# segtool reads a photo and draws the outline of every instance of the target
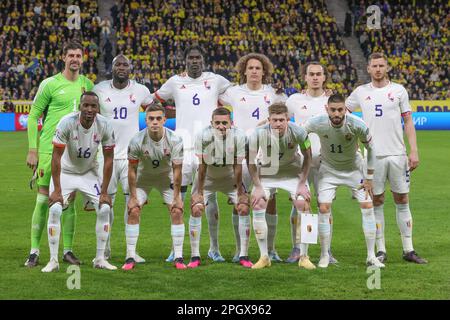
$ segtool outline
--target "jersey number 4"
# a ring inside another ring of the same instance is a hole
[[[259,108],[255,109],[252,113],[252,117],[258,118],[257,119],[258,121],[260,117]]]

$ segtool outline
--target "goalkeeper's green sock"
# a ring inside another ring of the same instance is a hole
[[[32,217],[31,234],[31,249],[30,254],[35,253],[39,255],[40,241],[41,241],[42,233],[45,228],[47,222],[48,206],[48,196],[38,193],[37,195],[36,202]]]
[[[76,216],[75,201],[71,201],[73,202],[70,202],[68,208],[63,212],[62,217],[63,245],[64,243],[64,254],[65,254],[70,251],[72,251],[73,246],[73,242],[75,230],[75,222]]]

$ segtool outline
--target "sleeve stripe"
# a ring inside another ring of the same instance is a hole
[[[154,94],[157,99],[161,102],[163,103],[166,101],[158,95],[158,92],[155,92]]]
[[[412,114],[412,112],[410,111],[405,112],[401,113],[401,116],[404,117],[405,117]]]
[[[66,145],[61,143],[52,142],[52,145],[53,143],[54,147],[61,148],[65,148]]]
[[[110,150],[114,149],[115,145],[110,145],[112,146],[103,146],[103,150]]]

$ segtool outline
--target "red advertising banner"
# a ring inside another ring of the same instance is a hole
[[[16,131],[25,131],[27,130],[28,116],[30,115],[23,113],[15,113],[15,127]],[[42,126],[42,117],[41,117],[38,122],[38,130],[41,130]]]

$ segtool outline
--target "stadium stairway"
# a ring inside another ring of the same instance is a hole
[[[116,41],[115,32],[112,21],[113,21],[110,10],[114,5],[115,0],[99,0],[98,3],[99,16],[103,19],[105,17],[109,17],[111,24],[111,32],[108,38],[111,43],[113,49],[112,55],[115,56]],[[105,40],[101,36],[101,41],[99,45],[100,55],[98,60],[97,65],[99,72],[98,76],[97,81],[98,82],[102,81],[108,78],[105,66],[104,59],[104,55],[103,48],[105,44]]]
[[[352,61],[356,68],[359,83],[365,83],[370,82],[369,76],[366,71],[367,66],[367,62],[359,43],[358,39],[353,34],[349,37],[342,37],[345,47],[349,50]],[[345,16],[347,11],[349,11],[347,0],[326,0],[325,2],[327,6],[328,11],[330,15],[334,16],[339,30],[342,35],[344,34]]]

